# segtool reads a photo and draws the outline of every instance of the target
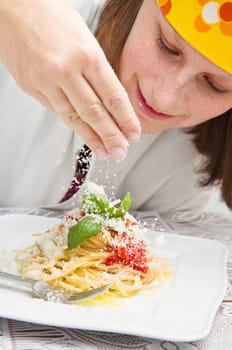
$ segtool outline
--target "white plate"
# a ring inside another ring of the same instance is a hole
[[[227,250],[225,246],[217,241],[165,233],[164,235],[166,242],[165,247],[159,249],[155,248],[157,253],[170,258],[174,266],[174,276],[169,286],[164,286],[152,292],[142,293],[134,297],[130,297],[123,303],[118,306],[110,305],[97,306],[67,305],[49,302],[33,298],[26,290],[14,288],[5,282],[0,280],[0,316],[7,318],[47,325],[127,334],[173,341],[192,341],[205,337],[209,332],[215,315],[225,293],[227,285],[227,275],[226,270]],[[45,230],[55,224],[60,219],[27,215],[7,215],[0,218],[0,246],[8,249],[9,254],[1,253],[1,268],[6,268],[7,264],[12,270],[15,266],[10,259],[12,249],[20,248],[29,242],[32,233]],[[151,242],[154,246],[155,239],[160,232],[150,231],[148,235]]]

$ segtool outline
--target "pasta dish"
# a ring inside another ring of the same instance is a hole
[[[20,273],[23,277],[38,280],[43,280],[59,288],[74,292],[92,289],[106,284],[110,285],[107,294],[116,297],[126,297],[152,285],[153,281],[161,281],[169,276],[169,265],[167,260],[159,258],[150,249],[144,233],[145,230],[128,211],[131,203],[131,197],[129,192],[122,201],[116,200],[110,201],[104,191],[103,187],[89,182],[82,194],[79,207],[74,209],[66,214],[58,225],[52,227],[45,232],[36,234],[34,244],[18,252],[17,259],[20,269]]]

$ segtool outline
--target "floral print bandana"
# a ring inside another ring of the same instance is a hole
[[[158,5],[168,21],[172,26],[189,44],[215,64],[230,74],[232,74],[232,1],[217,0],[213,1],[205,0],[157,0]]]

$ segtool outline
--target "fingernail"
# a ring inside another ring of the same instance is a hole
[[[120,148],[114,148],[112,149],[111,150],[111,154],[113,159],[117,160],[121,160],[125,158],[126,154],[126,151],[124,149]]]
[[[128,141],[133,143],[138,142],[140,138],[140,134],[136,133],[129,133],[128,136]]]
[[[98,158],[103,158],[101,159],[107,158],[109,154],[108,153],[108,152],[104,146],[101,146],[97,148],[94,152],[95,154]]]

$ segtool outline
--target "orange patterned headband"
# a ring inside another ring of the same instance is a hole
[[[163,13],[169,22],[174,28],[189,44],[215,64],[232,75],[232,1],[216,0],[212,1],[206,0],[156,0]]]

